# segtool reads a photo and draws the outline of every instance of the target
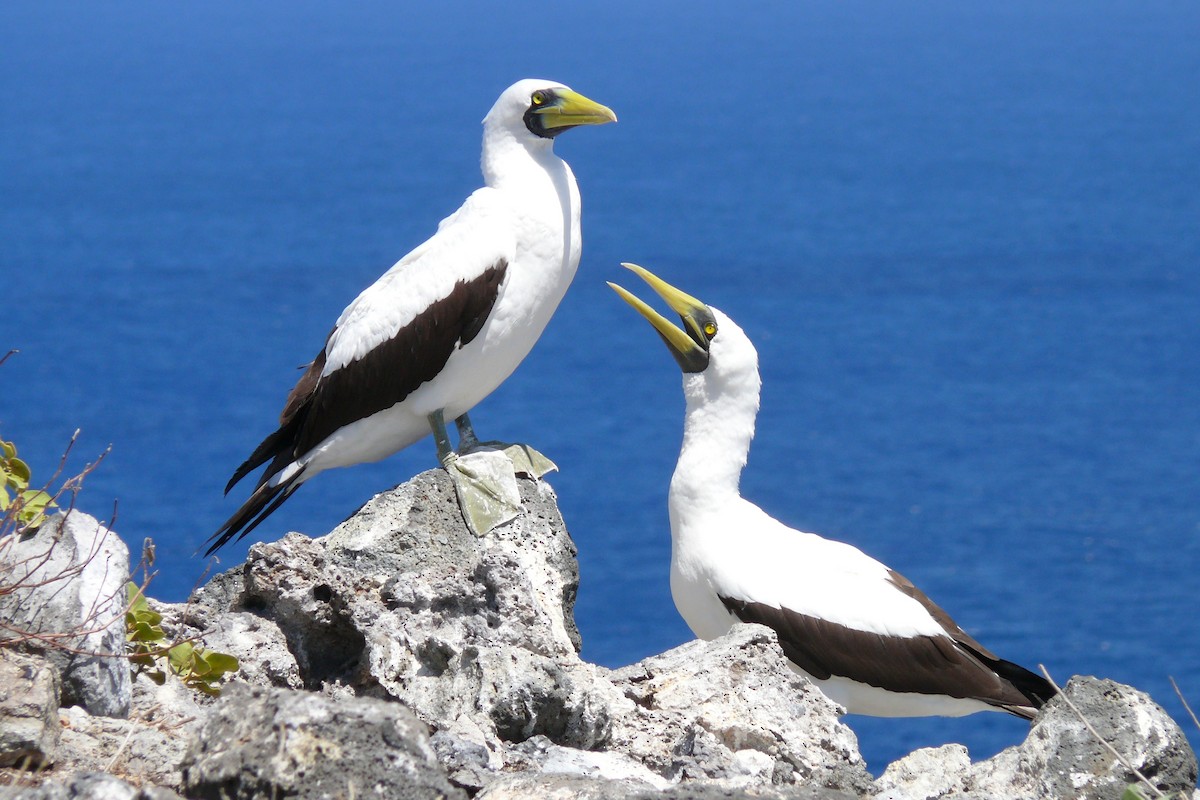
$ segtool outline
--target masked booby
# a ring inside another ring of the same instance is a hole
[[[266,464],[252,494],[210,538],[209,555],[233,538],[246,536],[305,482],[328,469],[379,460],[433,433],[439,458],[454,479],[464,513],[479,534],[516,514],[502,502],[503,492],[457,461],[444,422],[455,420],[459,430],[459,455],[479,446],[466,414],[506,379],[530,351],[564,295],[576,271],[581,252],[580,195],[571,168],[553,153],[554,138],[570,128],[616,121],[613,111],[553,81],[530,79],[517,82],[502,93],[484,119],[481,164],[484,182],[455,213],[443,220],[433,236],[397,262],[344,309],[317,356],[287,397],[277,430],[265,438],[233,475],[225,493],[252,471]]]
[[[992,709],[1030,718],[1055,692],[1046,680],[1013,663],[999,659],[968,634],[905,577],[852,546],[789,528],[740,496],[739,482],[754,431],[760,392],[757,352],[748,337],[731,319],[638,266],[624,264],[648,283],[682,319],[682,331],[620,285],[608,284],[654,326],[681,367],[686,404],[683,443],[668,495],[672,544],[670,586],[677,609],[694,633],[705,640],[721,636],[739,621],[763,624],[775,629],[785,653],[795,667],[850,713],[878,716],[959,716]]]

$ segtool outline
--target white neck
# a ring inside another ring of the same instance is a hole
[[[501,126],[489,127],[485,126],[481,158],[481,168],[486,186],[505,190],[516,181],[527,182],[531,176],[559,173],[564,163],[553,154],[553,142],[549,139],[532,139],[528,134],[518,137],[514,132]],[[531,169],[535,166],[541,169]]]
[[[755,368],[751,374],[742,372],[730,380],[703,373],[686,374],[683,381],[686,404],[684,435],[679,460],[671,482],[669,502],[673,520],[681,521],[692,514],[710,512],[739,497],[740,474],[747,460],[759,404],[759,378]]]

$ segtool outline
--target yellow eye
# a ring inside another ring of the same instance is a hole
[[[717,327],[714,323],[710,322],[704,326],[704,332],[706,336],[711,337],[715,336],[717,331]]]
[[[533,93],[531,100],[533,104],[540,106],[546,102],[546,98],[544,93],[540,91]]]

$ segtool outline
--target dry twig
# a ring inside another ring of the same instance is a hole
[[[1191,708],[1173,677],[1169,676],[1169,679],[1173,687],[1173,688],[1191,719],[1196,726],[1200,729],[1200,719],[1198,719],[1196,714]]]

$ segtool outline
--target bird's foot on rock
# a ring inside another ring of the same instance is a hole
[[[550,472],[557,471],[558,467],[553,461],[529,445],[518,443],[511,443],[496,441],[481,442],[475,441],[464,451],[460,446],[460,453],[501,452],[508,456],[516,474],[539,479]]]
[[[502,447],[503,451],[513,464],[516,473],[539,479],[550,472],[559,470],[557,465],[547,457],[532,447],[525,444],[515,443]]]
[[[478,449],[473,452],[448,458],[443,465],[454,483],[459,505],[468,528],[477,536],[484,536],[497,527],[515,518],[522,507],[514,465],[506,453],[491,449]]]

